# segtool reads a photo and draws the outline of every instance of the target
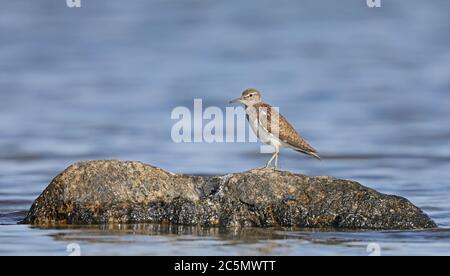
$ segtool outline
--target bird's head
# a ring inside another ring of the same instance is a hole
[[[240,97],[229,102],[232,103],[241,103],[247,106],[250,106],[257,103],[261,102],[261,95],[259,91],[253,88],[249,88],[244,91]]]

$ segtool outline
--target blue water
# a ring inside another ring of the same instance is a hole
[[[325,0],[293,1],[254,0],[246,1],[160,0],[156,1],[84,0],[80,9],[67,9],[64,0],[20,1],[0,1],[0,255],[67,255],[66,248],[71,243],[78,243],[83,255],[165,255],[169,254],[246,255],[368,255],[367,244],[378,243],[382,255],[450,254],[450,85],[450,2],[445,0],[425,1],[414,0],[384,1],[381,9],[368,9],[364,0],[342,1]],[[131,225],[45,229],[16,224],[55,175],[74,162],[87,159],[111,159],[140,160],[174,172],[201,174],[222,174],[242,171],[262,165],[270,157],[259,153],[259,145],[254,143],[173,143],[170,136],[173,121],[169,116],[176,105],[192,108],[194,98],[202,98],[204,107],[213,106],[224,108],[248,86],[262,90],[264,100],[276,106],[321,153],[325,160],[319,162],[288,151],[282,152],[280,164],[283,169],[313,175],[328,175],[355,180],[382,192],[406,197],[430,215],[439,226],[440,230],[397,232],[339,232],[304,229],[254,229],[232,230],[150,225]]]

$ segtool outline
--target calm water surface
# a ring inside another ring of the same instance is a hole
[[[20,254],[67,255],[66,248],[69,243],[79,243],[83,255],[145,255],[190,254],[239,255],[367,255],[366,246],[372,242],[381,245],[381,254],[450,254],[450,51],[450,2],[445,0],[427,1],[384,1],[382,9],[368,9],[363,0],[341,1],[202,1],[198,0],[118,1],[83,1],[83,8],[76,10],[65,8],[65,1],[0,1],[0,255]],[[439,225],[440,229],[427,231],[350,232],[330,230],[322,231],[303,229],[252,229],[232,230],[152,225],[102,226],[45,229],[16,224],[55,175],[74,162],[87,159],[113,159],[139,160],[176,172],[200,174],[222,174],[241,171],[262,165],[270,156],[258,154],[259,146],[253,143],[175,144],[170,139],[172,109],[178,105],[192,107],[194,98],[202,98],[205,106],[215,105],[224,109],[245,87],[260,87],[266,101],[275,105],[324,156],[323,163],[287,151],[282,153],[281,164],[282,169],[313,175],[328,175],[355,180],[382,192],[406,197],[427,212]]]

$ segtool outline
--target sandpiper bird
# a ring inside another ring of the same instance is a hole
[[[266,164],[267,169],[270,165],[275,158],[275,168],[278,168],[278,161],[279,153],[281,148],[289,148],[316,158],[320,160],[318,152],[303,139],[289,122],[270,105],[263,102],[262,103],[261,94],[257,89],[250,88],[245,90],[240,97],[229,102],[232,103],[244,103],[247,116],[247,119],[253,131],[263,144],[264,143],[273,146],[275,150],[274,154]]]

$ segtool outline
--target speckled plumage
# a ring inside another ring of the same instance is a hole
[[[259,119],[259,123],[271,133],[278,137],[283,142],[291,146],[296,150],[308,154],[313,154],[317,155],[317,151],[302,138],[294,128],[286,119],[284,116],[279,113],[268,104],[262,102],[254,105],[253,106],[257,113]],[[268,114],[266,115],[260,113],[262,112]]]

